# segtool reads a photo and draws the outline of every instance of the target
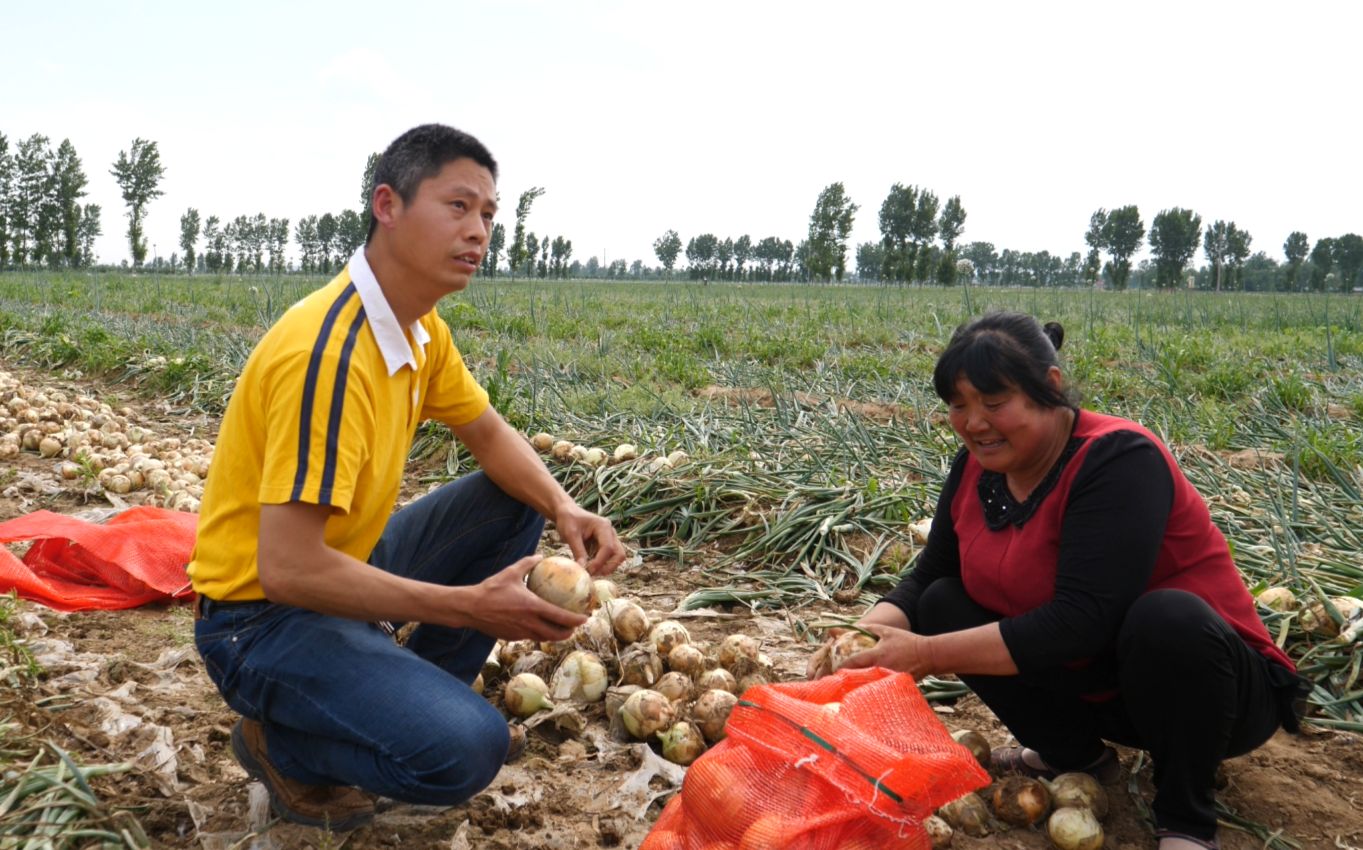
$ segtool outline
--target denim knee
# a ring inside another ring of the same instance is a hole
[[[490,704],[483,702],[484,710],[460,712],[459,722],[429,729],[429,743],[418,764],[394,764],[391,768],[399,773],[394,784],[405,791],[399,797],[406,802],[428,805],[456,805],[466,801],[491,784],[503,765],[510,743],[509,731],[505,720]]]

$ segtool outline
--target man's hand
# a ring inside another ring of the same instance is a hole
[[[580,563],[594,576],[606,575],[612,572],[623,562],[626,552],[609,520],[582,508],[571,502],[560,508],[554,518],[555,526],[561,538],[570,548],[575,559]]]
[[[907,630],[867,622],[862,627],[876,635],[879,640],[876,646],[853,655],[843,663],[842,668],[856,668],[882,667],[911,674],[916,681],[936,671],[930,639]]]
[[[466,613],[470,627],[489,635],[508,640],[530,639],[540,641],[557,641],[567,639],[574,629],[586,621],[586,617],[558,607],[536,596],[525,585],[526,576],[543,557],[531,555],[517,561],[474,587],[475,605]]]

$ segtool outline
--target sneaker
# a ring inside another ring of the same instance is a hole
[[[372,820],[375,808],[372,798],[358,789],[340,786],[308,785],[281,775],[269,760],[263,726],[257,721],[241,718],[232,729],[231,746],[234,757],[253,779],[262,783],[267,790],[273,811],[285,821],[338,831],[349,831]]]

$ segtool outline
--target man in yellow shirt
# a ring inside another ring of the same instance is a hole
[[[423,124],[394,140],[375,169],[368,241],[334,280],[289,309],[261,340],[247,362],[225,415],[202,504],[198,538],[189,570],[200,603],[195,639],[208,672],[230,705],[243,716],[232,733],[232,750],[247,772],[266,785],[276,812],[287,820],[347,830],[373,817],[372,793],[415,803],[453,805],[490,784],[508,753],[511,735],[501,715],[470,688],[495,638],[561,640],[585,619],[538,599],[524,587],[546,517],[593,574],[609,573],[625,555],[610,522],[579,507],[561,488],[523,438],[504,422],[466,367],[435,307],[441,297],[465,289],[484,256],[496,206],[496,162],[477,139],[446,126]],[[392,513],[415,428],[428,417],[445,422],[479,462],[480,470]],[[403,648],[372,623],[419,623]]]

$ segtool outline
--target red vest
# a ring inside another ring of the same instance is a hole
[[[1254,650],[1294,671],[1292,661],[1273,643],[1234,564],[1226,540],[1212,521],[1203,499],[1180,470],[1171,453],[1155,435],[1138,424],[1121,418],[1080,410],[1073,435],[1085,441],[1065,467],[1054,490],[1044,497],[1035,514],[1020,529],[1010,524],[998,531],[988,530],[977,487],[982,468],[974,458],[968,456],[961,481],[950,508],[959,546],[962,580],[971,598],[984,607],[1006,616],[1017,616],[1049,602],[1053,598],[1062,524],[1071,486],[1096,438],[1118,431],[1130,431],[1144,436],[1160,449],[1173,479],[1173,503],[1147,590],[1172,588],[1188,591],[1204,599]]]

